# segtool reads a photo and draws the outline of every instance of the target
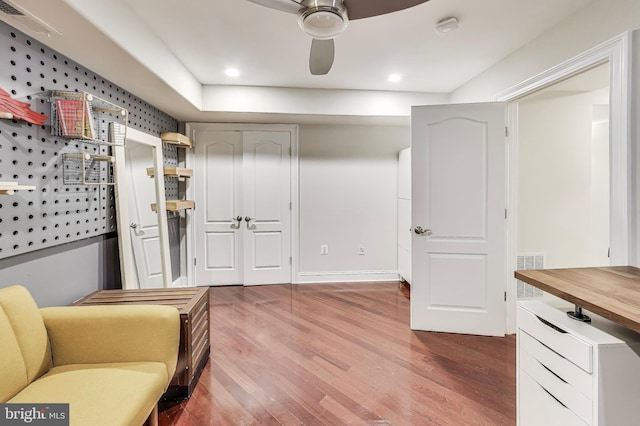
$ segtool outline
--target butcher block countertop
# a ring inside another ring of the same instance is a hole
[[[635,267],[627,266],[601,267],[531,270],[515,271],[515,277],[520,280],[581,307],[618,323],[640,333],[640,269]]]

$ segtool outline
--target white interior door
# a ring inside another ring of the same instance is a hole
[[[287,283],[291,282],[291,239],[290,235],[291,221],[291,195],[290,158],[291,138],[289,132],[274,132],[246,131],[243,137],[243,167],[244,175],[243,186],[244,198],[243,209],[245,217],[243,236],[245,275],[244,285]]]
[[[196,179],[195,191],[196,207],[195,213],[196,253],[195,273],[196,285],[262,284],[291,283],[291,166],[290,161],[291,132],[249,131],[211,131],[203,130],[196,133],[194,175]]]
[[[129,141],[126,146],[126,163],[129,192],[128,201],[131,222],[129,227],[139,286],[141,288],[163,288],[163,274],[160,250],[160,241],[157,214],[151,210],[151,204],[156,202],[155,184],[153,179],[147,175],[146,169],[153,164],[153,147]]]
[[[411,325],[412,329],[448,332],[503,336],[506,328],[505,273],[505,181],[506,159],[505,126],[506,106],[501,103],[413,107],[412,114],[412,220],[414,228],[412,245]]]
[[[195,160],[194,175],[196,180],[195,191],[196,202],[195,217],[195,247],[196,260],[195,269],[196,285],[218,285],[241,284],[243,279],[243,264],[241,240],[242,218],[242,133],[234,131],[203,131],[198,133],[197,142],[195,146]]]

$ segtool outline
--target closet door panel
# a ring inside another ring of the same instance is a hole
[[[195,269],[197,285],[225,285],[242,283],[243,277],[241,243],[241,222],[235,219],[241,214],[242,186],[242,133],[231,131],[204,131],[198,133],[195,159],[196,163],[195,184],[197,207],[195,211],[196,227],[196,262]]]
[[[288,132],[252,132],[245,132],[243,137],[244,209],[250,220],[245,222],[246,227],[244,237],[245,285],[287,283],[291,282],[290,245],[291,200],[290,187],[290,154],[291,138]]]

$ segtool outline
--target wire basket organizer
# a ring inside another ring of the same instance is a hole
[[[117,146],[124,146],[126,142],[126,132],[128,120],[128,111],[112,103],[85,92],[52,91],[50,100],[51,108],[51,129],[52,135],[71,139],[81,143],[76,145],[80,150],[83,145],[86,152],[68,153],[63,154],[63,184],[68,185],[114,185],[114,166],[115,158],[109,154],[110,147]],[[100,145],[100,149],[94,149],[94,153],[87,153],[85,144],[95,144]]]
[[[94,155],[87,153],[65,153],[63,156],[63,183],[66,185],[115,185],[114,178],[113,168],[115,161],[115,157],[107,155]]]
[[[126,130],[128,122],[128,110],[86,92],[52,91],[50,100],[51,108],[51,129],[52,135],[72,139],[77,139],[87,142],[108,145],[115,145],[124,146],[126,139]],[[114,137],[108,132],[112,123],[118,124],[119,133],[125,132]]]

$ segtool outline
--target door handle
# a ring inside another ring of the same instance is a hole
[[[234,219],[238,222],[238,226],[242,220],[242,217],[240,216],[238,216]]]
[[[136,229],[138,225],[135,223],[131,223],[130,225],[130,229],[131,228],[135,230]]]
[[[256,219],[248,216],[247,216],[243,219],[248,223],[253,220]]]
[[[420,235],[425,235],[429,236],[432,235],[432,231],[429,229],[423,229],[422,227],[418,226],[414,228],[414,230],[415,234]]]

